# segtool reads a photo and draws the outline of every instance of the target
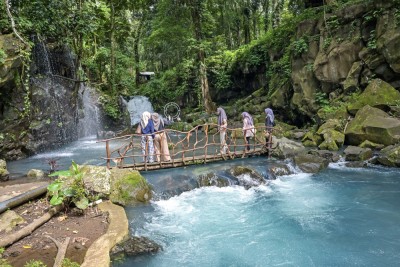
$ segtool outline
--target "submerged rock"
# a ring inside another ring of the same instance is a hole
[[[152,240],[146,237],[140,237],[135,236],[131,237],[127,240],[119,244],[118,244],[112,249],[111,254],[114,255],[122,253],[129,256],[135,256],[144,254],[149,253],[155,253],[163,249],[162,248],[162,247]]]
[[[269,167],[268,172],[268,179],[275,180],[278,176],[289,175],[293,173],[287,165],[283,164],[279,164],[274,166]]]
[[[304,154],[302,155],[298,155],[294,157],[294,161],[297,167],[304,172],[309,173],[316,173],[328,167],[329,161],[325,158],[315,155],[308,154]]]
[[[263,176],[256,171],[244,166],[236,166],[232,168],[231,168],[229,172],[233,176],[237,178],[239,182],[239,185],[243,186],[247,189],[253,186],[257,186],[263,184],[267,183],[266,182]]]
[[[212,173],[207,173],[209,174],[200,175],[197,179],[199,187],[211,186],[224,187],[229,186],[230,184],[228,180],[218,176],[216,174]]]

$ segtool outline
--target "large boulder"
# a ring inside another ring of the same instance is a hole
[[[138,202],[147,202],[151,199],[152,195],[152,191],[151,187],[147,182],[143,176],[141,176],[139,172],[135,170],[121,169],[112,169],[112,173],[111,190],[110,199],[113,203],[117,203],[123,205],[130,205],[134,204]]]
[[[367,105],[385,110],[390,110],[390,105],[395,105],[400,102],[400,92],[393,88],[391,85],[380,79],[374,79],[366,88],[362,94],[358,97],[356,102],[348,105],[347,109],[350,114],[354,115],[363,107]]]
[[[350,145],[359,145],[363,142],[367,140],[376,143],[380,144],[389,145],[394,144],[400,141],[400,120],[396,118],[393,118],[383,111],[379,109],[368,106],[363,106],[357,113],[355,118],[349,122],[347,129],[346,127],[345,135],[346,143]]]
[[[321,149],[325,150],[337,151],[342,146],[344,142],[345,136],[341,131],[342,131],[342,124],[339,120],[335,119],[330,119],[318,128],[317,134],[323,136],[323,140],[324,140],[318,147]]]
[[[111,174],[110,170],[103,166],[84,165],[80,167],[80,170],[83,174],[83,182],[86,189],[92,192],[102,195],[109,195],[111,191]]]
[[[309,173],[316,173],[324,169],[328,166],[329,162],[327,159],[316,155],[306,154],[302,154],[304,155],[298,155],[294,157],[294,161],[297,167],[304,172]]]
[[[0,181],[7,181],[9,178],[9,173],[7,169],[6,161],[1,159],[0,160]]]
[[[274,148],[272,151],[271,155],[275,157],[283,159],[292,157],[296,155],[304,153],[306,149],[302,143],[290,140],[284,137],[283,137],[279,139],[273,137],[273,143],[272,147]]]
[[[340,147],[344,144],[345,136],[344,134],[340,132],[333,129],[326,129],[320,133],[322,134],[324,140],[319,146],[320,149],[325,149],[335,151],[339,150]]]
[[[378,162],[383,165],[393,167],[400,167],[400,144],[395,145],[389,146],[381,150],[381,153],[379,157],[378,158]]]
[[[363,148],[355,146],[349,146],[344,150],[345,158],[348,161],[364,161],[370,159],[372,156],[372,150],[369,148]]]

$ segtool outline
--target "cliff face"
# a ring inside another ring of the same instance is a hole
[[[276,51],[270,50],[264,51],[267,55],[257,67],[247,68],[242,65],[234,65],[230,78],[233,86],[215,98],[217,102],[225,106],[223,98],[235,99],[235,104],[231,106],[226,106],[229,117],[237,119],[242,111],[247,111],[263,119],[263,110],[267,107],[272,107],[279,118],[286,122],[300,126],[310,123],[324,121],[331,116],[339,119],[346,118],[350,115],[346,109],[347,104],[354,100],[374,79],[383,80],[396,89],[400,90],[400,12],[398,0],[388,0],[384,1],[372,1],[346,6],[339,10],[322,14],[318,18],[305,20],[297,25],[294,35],[287,36],[289,48],[282,47]],[[291,50],[288,71],[292,74],[288,77],[270,68],[285,56],[287,49]],[[252,51],[262,50],[262,43]]]
[[[292,59],[292,81],[294,93],[288,100],[293,107],[310,117],[318,111],[319,107],[316,103],[314,95],[319,92],[326,93],[331,100],[343,94],[347,94],[364,89],[373,78],[379,78],[391,84],[396,89],[400,89],[400,51],[397,47],[400,43],[400,19],[396,20],[396,10],[389,0],[387,4],[376,1],[371,4],[360,4],[348,7],[317,21],[306,21],[299,25],[296,38],[309,40],[308,51]]]
[[[74,83],[66,77],[62,78],[49,74],[64,75],[70,70],[67,64],[57,64],[58,68],[48,69],[51,56],[38,52],[42,47],[34,47],[32,51],[33,61],[23,64],[22,44],[11,34],[7,35],[0,35],[0,48],[6,53],[6,58],[0,66],[0,157],[9,160],[19,159],[43,150],[56,147],[77,138],[78,104],[77,92],[74,92]],[[66,52],[59,49],[53,49],[50,53],[66,54]],[[59,55],[61,59],[66,58]]]

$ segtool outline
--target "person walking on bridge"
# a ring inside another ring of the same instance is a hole
[[[155,136],[154,131],[155,133],[154,124],[151,118],[151,114],[146,111],[142,113],[140,124],[142,137],[141,135],[141,147],[143,156],[143,160],[153,164],[154,161],[154,147],[153,140]]]
[[[240,115],[242,115],[243,121],[243,134],[245,139],[247,152],[248,151],[250,150],[250,138],[254,136],[255,132],[254,124],[252,116],[247,112],[244,112]]]
[[[226,154],[228,148],[226,142],[227,121],[227,118],[225,110],[222,108],[220,106],[217,110],[218,120],[218,129],[220,133],[220,140],[221,148],[220,153],[222,154]]]
[[[270,140],[270,136],[272,133],[272,128],[273,128],[275,124],[274,119],[274,114],[272,110],[273,109],[267,108],[265,110],[266,117],[265,120],[265,124],[266,128],[265,133],[266,147],[268,147],[269,149],[270,143],[269,145]]]
[[[164,131],[165,127],[163,118],[157,113],[153,113],[152,112],[151,117],[153,121],[155,130],[156,131],[154,141],[154,146],[156,154],[157,160],[158,162],[165,161],[170,161],[171,159],[168,146],[167,137],[167,133]]]

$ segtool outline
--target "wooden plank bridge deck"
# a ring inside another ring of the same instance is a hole
[[[168,153],[171,159],[168,161],[162,160],[168,155],[159,151],[154,152],[153,156],[155,160],[159,157],[161,161],[156,161],[151,163],[147,162],[150,156],[148,146],[149,135],[134,134],[98,141],[99,142],[104,142],[106,146],[106,157],[103,157],[107,164],[107,168],[130,168],[141,171],[153,170],[178,167],[227,160],[249,156],[256,155],[270,154],[272,140],[272,129],[261,125],[250,130],[255,131],[255,136],[251,140],[249,145],[251,149],[247,150],[241,127],[237,129],[226,129],[226,153],[221,153],[222,146],[220,140],[220,134],[218,125],[214,124],[206,124],[197,126],[190,131],[184,132],[168,129],[158,132],[162,136],[166,138],[164,145],[168,145],[169,149]],[[145,140],[145,151],[142,151],[141,141]],[[268,140],[266,140],[266,135],[267,131],[271,134],[267,135]]]

